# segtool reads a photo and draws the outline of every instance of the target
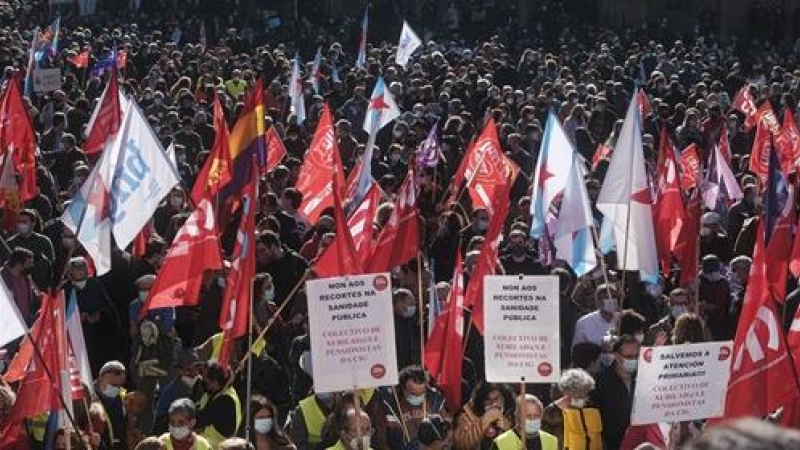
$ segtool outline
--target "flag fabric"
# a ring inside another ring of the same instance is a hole
[[[334,83],[340,83],[341,81],[338,68],[334,62],[331,62],[331,78]]]
[[[15,302],[13,296],[4,282],[0,279],[0,317],[4,318],[3,326],[0,329],[0,348],[24,335],[27,329],[25,322],[20,314]]]
[[[338,147],[334,133],[332,118],[329,108],[326,103],[323,108],[318,125],[310,146],[306,154],[295,186],[303,195],[303,201],[299,210],[311,224],[315,223],[323,210],[333,204],[332,193],[334,186],[340,187],[345,185],[343,175],[340,170],[334,173],[331,169],[335,165],[341,167],[340,157]]]
[[[652,112],[652,108],[650,104],[646,94],[643,89],[637,89],[636,98],[637,104],[639,108],[640,113],[640,117],[643,119],[647,117]]]
[[[180,43],[182,36],[182,31],[180,27],[176,27],[173,31],[170,36],[170,41],[172,44],[176,44],[176,45]]]
[[[151,217],[161,201],[179,181],[179,177],[166,155],[160,142],[135,102],[130,101],[123,115],[124,121],[109,151],[103,152],[99,161],[64,213],[61,219],[65,226],[74,232],[95,263],[98,276],[106,273],[111,268],[111,235],[112,231],[118,248],[127,247]]]
[[[113,142],[116,135],[120,128],[122,121],[123,102],[127,103],[124,94],[121,93],[116,75],[116,71],[112,71],[112,75],[109,80],[93,112],[87,125],[87,136],[82,146],[82,148],[87,155],[91,155],[96,154],[104,150],[106,146]]]
[[[36,67],[36,52],[39,45],[39,36],[40,38],[39,26],[34,29],[31,39],[31,42],[28,53],[28,59],[24,81],[24,95],[30,98],[33,93],[33,73]]]
[[[369,263],[365,268],[365,273],[374,273],[387,272],[417,256],[421,248],[421,221],[417,207],[417,196],[416,173],[412,165],[397,193],[394,209],[388,221],[377,237]]]
[[[464,319],[464,277],[460,251],[457,250],[454,272],[448,302],[447,311],[438,315],[429,340],[425,343],[424,354],[424,362],[427,370],[436,381],[437,386],[442,390],[447,404],[454,408],[458,408],[461,404]]]
[[[726,397],[724,418],[729,419],[746,416],[763,417],[781,407],[789,406],[800,397],[792,361],[789,355],[772,292],[767,287],[767,265],[765,247],[765,237],[766,225],[762,219],[758,227],[752,266],[733,345],[731,370]]]
[[[0,103],[0,155],[11,154],[15,173],[19,177],[18,186],[20,199],[24,202],[33,199],[38,196],[39,190],[37,185],[36,168],[36,136],[22,96],[19,90],[18,78],[14,77],[10,80]]]
[[[300,67],[299,54],[296,54],[294,60],[289,86],[290,102],[290,110],[295,115],[297,124],[301,124],[305,121],[306,117],[303,83]]]
[[[89,65],[90,55],[90,51],[87,49],[75,55],[68,58],[68,61],[76,67],[76,68],[81,69],[87,68]]]
[[[363,266],[367,264],[373,252],[373,219],[383,196],[381,188],[374,180],[364,198],[348,219],[348,225],[358,259]]]
[[[509,196],[512,183],[508,182],[495,196],[495,201],[498,206],[491,218],[484,242],[480,245],[480,252],[470,277],[470,283],[466,286],[465,297],[465,304],[472,308],[471,319],[477,331],[482,335],[484,334],[484,308],[483,285],[485,276],[494,274],[497,264],[499,246],[504,224],[510,208]]]
[[[742,87],[733,100],[732,107],[737,110],[743,113],[745,117],[745,121],[744,124],[747,129],[751,128],[756,125],[758,120],[756,116],[757,109],[756,104],[750,93],[750,85],[748,84]]]
[[[206,270],[217,270],[223,267],[218,229],[215,212],[209,199],[203,198],[178,232],[167,254],[146,300],[139,314],[143,318],[150,309],[198,305],[200,291]]]
[[[503,153],[497,133],[497,127],[493,119],[490,119],[481,134],[475,142],[468,150],[454,178],[459,185],[461,180],[466,180],[466,186],[474,207],[483,207],[491,214],[496,210],[497,193],[503,191],[508,184],[513,184],[519,172],[519,167]],[[507,202],[507,199],[501,201]]]
[[[552,209],[554,205],[554,200],[562,195],[572,171],[572,166],[579,162],[574,158],[574,151],[573,147],[555,115],[551,111],[548,115],[545,132],[542,141],[541,148],[534,171],[533,190],[531,196],[530,214],[532,218],[530,235],[538,239],[549,232],[548,238],[552,238],[555,230],[548,230],[548,226],[552,227],[555,215]]]
[[[431,128],[425,140],[421,142],[415,154],[415,161],[418,168],[430,167],[428,168],[436,167],[442,157],[442,149],[438,139],[437,126],[435,125],[431,127]]]
[[[598,196],[597,207],[613,223],[617,251],[618,267],[624,270],[638,270],[642,280],[654,280],[658,275],[658,268],[651,205],[651,192],[644,164],[641,137],[641,127],[638,108],[635,101],[631,101],[624,123],[620,132],[604,183]]]
[[[105,72],[115,70],[118,66],[118,54],[116,44],[114,44],[111,50],[105,56],[95,63],[90,72],[90,76],[95,77],[101,77]]]
[[[698,187],[700,182],[701,167],[698,148],[695,144],[692,144],[681,152],[679,161],[680,173],[680,185],[681,189],[686,190]]]
[[[726,162],[724,157],[721,152],[721,145],[716,145],[709,156],[708,170],[706,179],[702,181],[704,205],[711,210],[715,210],[720,200],[728,204],[743,198],[743,194],[735,177],[730,167]]]
[[[385,84],[383,77],[379,76],[370,97],[368,106],[363,126],[363,130],[372,136],[392,121],[400,116],[400,111],[392,95],[388,90]]]
[[[258,171],[255,161],[252,162],[250,180],[243,190],[241,202],[242,212],[241,219],[232,256],[230,272],[228,273],[219,320],[219,325],[223,333],[219,361],[223,366],[228,367],[234,339],[248,334],[252,297],[252,281],[255,275],[255,220],[257,212],[258,198]]]
[[[147,254],[147,245],[154,233],[154,229],[153,220],[149,221],[135,237],[131,245],[131,255],[142,258]]]
[[[267,152],[267,162],[262,171],[262,175],[276,168],[283,160],[287,154],[287,151],[280,136],[279,136],[275,127],[270,127],[266,132],[265,136]]]
[[[359,42],[358,54],[356,62],[356,67],[361,70],[366,69],[366,51],[367,41],[368,25],[368,21],[369,5],[365,9],[364,14],[361,25],[361,31],[360,35]]]
[[[62,373],[63,361],[66,351],[64,316],[65,312],[63,294],[54,295],[44,294],[40,314],[31,332],[31,337],[25,339],[4,377],[7,383],[20,382],[14,404],[5,419],[0,425],[0,448],[9,447],[23,430],[25,419],[47,412],[61,409],[61,401],[65,400],[70,405],[70,398],[62,399]],[[33,344],[37,347],[39,351],[33,351]]]
[[[395,62],[399,65],[405,68],[411,56],[418,47],[422,45],[422,41],[418,36],[411,28],[405,20],[404,20],[397,48]]]
[[[774,300],[779,303],[784,303],[788,278],[789,263],[791,258],[792,242],[792,227],[795,221],[795,209],[794,190],[781,168],[777,152],[772,151],[770,161],[770,169],[764,199],[765,241],[766,245],[765,256],[770,266],[766,274],[766,282]]]
[[[321,47],[318,47],[312,66],[310,78],[315,95],[320,93],[320,81],[322,77],[321,68],[321,62],[322,56],[321,51]]]
[[[192,200],[195,205],[199,205],[203,199],[213,200],[223,187],[231,181],[232,177],[231,171],[232,169],[230,141],[230,135],[219,98],[215,96],[213,107],[213,122],[215,133],[215,139],[208,157],[197,177],[191,193]]]
[[[343,169],[341,163],[338,159],[334,159],[332,192],[334,221],[336,229],[335,236],[332,242],[323,250],[312,264],[312,269],[318,278],[338,277],[348,275],[354,275],[363,273],[363,265],[357,255],[355,245],[343,209],[341,199],[341,190],[338,185],[337,176]]]
[[[793,241],[791,254],[789,267],[791,274],[795,277],[800,277],[800,216],[798,216],[798,220],[795,226],[796,233]],[[800,323],[797,324],[800,326]]]
[[[684,216],[684,220],[673,252],[681,271],[679,286],[684,287],[688,286],[696,280],[699,272],[698,249],[698,240],[702,210],[702,200],[700,190],[695,190],[690,197],[687,203]]]
[[[19,188],[15,174],[13,162],[13,149],[4,154],[0,154],[0,206],[4,211],[2,226],[8,230],[12,230],[16,223],[18,214],[22,207],[22,203],[20,199]]]
[[[598,144],[595,152],[592,157],[592,169],[593,171],[597,169],[599,164],[602,160],[610,160],[613,152],[613,146],[607,142]]]
[[[80,312],[75,291],[73,290],[70,295],[69,301],[67,305],[66,320],[66,328],[72,354],[71,370],[78,373],[78,384],[87,388],[89,392],[82,392],[84,387],[81,387],[79,394],[91,396],[93,393],[93,382],[92,373],[82,327],[80,316]],[[73,398],[76,398],[75,380],[74,382],[75,374],[72,375],[73,393]]]
[[[670,140],[665,127],[661,133],[659,157],[656,169],[655,191],[656,191],[655,201],[653,205],[653,219],[658,257],[662,271],[667,275],[672,264],[672,258],[680,236],[680,232],[685,220],[685,207],[681,190],[678,162],[675,157],[675,150]]]
[[[781,167],[785,174],[790,174],[797,170],[800,159],[800,132],[797,127],[793,114],[790,108],[785,108],[783,122],[779,134],[775,136],[775,144],[779,151],[781,156]]]
[[[267,164],[265,136],[266,132],[263,81],[259,78],[245,96],[244,105],[236,122],[230,133],[228,142],[230,154],[230,181],[219,191],[220,205],[230,206],[231,202],[239,198],[241,192],[250,180],[251,174],[251,164],[255,161],[260,168]],[[225,217],[230,210],[216,212]]]
[[[730,167],[732,163],[732,159],[729,140],[727,127],[723,126],[720,131],[719,142],[718,141],[719,152],[723,159],[726,164]]]
[[[553,244],[555,248],[557,258],[566,261],[579,277],[588,273],[596,267],[597,263],[596,252],[593,240],[592,229],[595,225],[591,206],[584,181],[584,173],[585,169],[576,151],[568,146],[572,154],[572,162],[569,169],[569,174],[558,210],[558,216],[553,229]]]
[[[791,187],[785,175],[781,170],[777,152],[773,150],[770,154],[769,172],[768,173],[764,196],[765,241],[768,246],[780,220],[787,210],[787,205],[791,203]]]

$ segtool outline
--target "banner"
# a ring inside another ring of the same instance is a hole
[[[730,372],[730,360],[732,349],[732,341],[729,341],[641,348],[631,420],[632,425],[652,424],[662,422],[690,421],[721,416],[724,412],[726,391]]]
[[[394,323],[392,305],[392,292],[389,273],[363,275],[311,280],[306,283],[309,311],[309,327],[314,385],[316,392],[327,392],[395,385],[398,381]]]
[[[33,82],[34,92],[39,93],[43,93],[55,91],[61,89],[62,85],[61,68],[37,68],[33,73]]]
[[[517,382],[540,383],[557,382],[559,378],[560,356],[559,281],[556,276],[485,276],[484,281],[484,326],[486,377],[488,382],[509,383]]]

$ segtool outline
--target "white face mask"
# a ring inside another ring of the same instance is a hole
[[[669,309],[671,309],[671,313],[672,317],[677,319],[680,316],[688,312],[688,308],[684,305],[674,305]]]
[[[609,313],[614,313],[617,309],[617,300],[613,298],[605,298],[603,299],[602,300],[601,307],[602,311]]]
[[[571,399],[570,400],[570,406],[577,408],[584,408],[588,400],[587,398],[573,398]]]
[[[260,419],[254,419],[254,427],[256,431],[260,434],[264,434],[264,435],[268,434],[272,431],[273,427],[273,418],[262,418]]]
[[[176,439],[181,440],[185,439],[191,432],[189,427],[176,427],[169,425],[169,431],[171,436]]]
[[[18,223],[17,226],[17,231],[21,234],[25,234],[29,233],[31,229],[31,225],[28,223]]]
[[[646,287],[646,291],[647,293],[650,297],[655,299],[660,298],[663,293],[663,287],[659,284],[648,284]]]
[[[170,205],[174,208],[179,208],[183,206],[183,198],[181,197],[170,197],[170,201],[169,199]]]
[[[198,379],[198,377],[183,376],[181,378],[183,383],[191,388],[193,388],[195,385]]]
[[[370,448],[371,440],[371,436],[362,436],[360,442],[361,445],[359,446],[359,438],[352,438],[349,443],[350,448],[356,450],[354,449],[366,450]]]
[[[414,316],[416,312],[416,306],[410,306],[406,308],[404,312],[403,315],[404,318],[410,318]]]
[[[262,300],[265,302],[270,302],[274,300],[275,296],[275,292],[274,287],[272,288],[264,291],[262,295]]]
[[[629,374],[632,374],[636,372],[638,367],[638,360],[636,359],[624,359],[623,362],[623,370]]]
[[[486,231],[489,226],[489,222],[490,221],[481,219],[482,220],[478,220],[476,224],[476,228],[480,231]]]
[[[541,424],[541,419],[526,419],[525,424],[525,431],[527,435],[531,435],[535,434],[539,431]]]
[[[73,284],[76,288],[81,289],[85,288],[86,284],[87,284],[87,280],[80,280],[78,281],[73,281]]]
[[[420,396],[412,395],[406,395],[406,400],[410,405],[414,406],[418,406],[422,405],[425,399],[425,395],[418,395]]]
[[[637,341],[641,344],[643,342],[644,338],[644,333],[636,333],[634,336]]]
[[[109,398],[113,398],[117,396],[120,392],[120,388],[112,385],[109,385],[104,388],[103,387],[102,393],[105,397]]]

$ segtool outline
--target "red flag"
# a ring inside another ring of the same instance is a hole
[[[343,170],[337,154],[334,158],[333,173],[333,187],[332,191],[334,215],[334,220],[336,228],[336,234],[334,239],[322,252],[313,264],[313,270],[318,277],[325,278],[359,274],[363,272],[363,267],[357,255],[352,236],[341,204],[340,191],[337,180],[338,174]]]
[[[231,267],[228,276],[222,304],[219,325],[223,332],[223,340],[220,353],[220,364],[227,367],[230,361],[230,353],[234,339],[243,336],[248,332],[251,304],[251,284],[255,274],[255,220],[258,202],[257,190],[258,184],[258,173],[257,157],[253,156],[250,178],[243,191],[241,203],[243,210],[234,248]]]
[[[795,222],[795,189],[790,187],[785,207],[777,221],[766,248],[766,258],[770,265],[766,275],[767,283],[775,301],[781,304],[785,302],[790,260],[792,256],[792,228]]]
[[[505,156],[500,145],[497,133],[497,127],[493,119],[490,119],[482,133],[476,141],[470,153],[465,158],[466,163],[464,171],[464,175],[467,181],[467,187],[474,207],[482,207],[491,213],[495,206],[491,200],[496,199],[496,194],[504,189],[506,183],[513,184],[519,171],[517,165]]]
[[[215,212],[210,201],[203,198],[198,206],[192,213],[178,232],[165,258],[164,262],[141,310],[140,316],[144,317],[149,310],[157,308],[184,306],[197,306],[199,299],[199,295],[205,270],[217,270],[223,267]]]
[[[472,307],[472,321],[479,332],[483,335],[483,319],[484,315],[483,306],[483,285],[485,276],[493,274],[497,265],[498,251],[502,230],[511,205],[508,199],[511,187],[510,181],[503,190],[495,198],[495,202],[498,206],[497,210],[491,218],[484,242],[481,244],[480,251],[465,294],[466,304]]]
[[[723,126],[720,132],[719,140],[718,144],[720,153],[723,158],[728,166],[728,167],[732,167],[731,162],[732,157],[730,147],[727,128]]]
[[[131,245],[131,254],[140,258],[145,256],[147,248],[147,245],[154,231],[152,221],[148,222],[136,236],[133,241]]]
[[[87,125],[87,137],[83,144],[83,150],[88,155],[96,154],[103,150],[107,142],[111,142],[119,130],[122,122],[122,113],[119,95],[119,89],[116,71],[112,70],[108,83]]]
[[[345,186],[343,173],[339,171],[335,173],[330,170],[334,163],[334,159],[339,160],[338,145],[335,138],[332,117],[328,105],[325,104],[314,136],[310,148],[306,153],[304,162],[295,187],[303,194],[303,202],[299,210],[311,224],[315,223],[323,210],[332,205],[333,199],[331,194],[333,187],[333,176],[337,177],[336,186],[341,190]]]
[[[263,175],[277,167],[288,153],[279,135],[274,127],[270,127],[267,131],[265,136],[267,152],[267,162],[266,166],[262,168],[262,175]]]
[[[672,262],[672,256],[676,246],[685,217],[685,208],[680,187],[677,162],[675,156],[676,152],[669,139],[666,129],[662,129],[659,156],[656,171],[656,195],[653,207],[653,220],[655,228],[656,244],[660,263],[664,273],[668,273]]]
[[[756,125],[758,121],[756,114],[757,108],[755,102],[750,93],[750,85],[744,85],[737,94],[732,104],[733,108],[737,109],[745,115],[745,127],[748,129]]]
[[[734,418],[746,416],[762,417],[783,406],[789,406],[800,396],[791,358],[789,357],[773,295],[767,287],[767,266],[764,239],[764,221],[762,220],[758,228],[751,272],[734,341],[732,354],[733,358],[727,392],[725,418]]]
[[[213,119],[215,132],[215,139],[210,154],[197,177],[191,193],[192,200],[198,206],[203,199],[213,199],[225,185],[231,181],[232,177],[231,173],[232,167],[229,140],[229,132],[218,96],[216,96],[213,107],[214,115]]]
[[[609,146],[606,142],[601,144],[598,144],[597,148],[592,158],[592,170],[596,170],[599,163],[603,158],[611,160],[610,159],[613,152],[613,146]]]
[[[700,172],[701,170],[698,147],[694,144],[692,144],[682,151],[680,158],[680,183],[681,189],[686,190],[697,187],[699,182]]]
[[[404,181],[398,191],[394,209],[387,223],[380,233],[375,243],[371,258],[365,268],[367,273],[377,273],[390,271],[396,266],[403,264],[416,257],[421,247],[421,232],[420,219],[416,205],[417,194],[416,175],[412,163]]]
[[[790,108],[786,108],[784,112],[783,124],[777,136],[775,136],[775,144],[780,157],[781,168],[786,175],[790,174],[797,169],[798,162],[800,162],[800,133],[797,128],[793,114]]]
[[[769,164],[769,156],[771,149],[771,143],[770,134],[762,124],[758,122],[749,160],[749,169],[756,174],[763,183],[766,182]]]
[[[378,184],[373,180],[371,185],[364,198],[348,220],[348,224],[358,258],[362,265],[366,265],[373,251],[374,238],[373,220],[376,211],[381,201],[383,194]]]
[[[646,94],[643,89],[639,89],[636,96],[640,113],[640,117],[643,119],[647,117],[652,111],[652,109]]]
[[[702,212],[702,199],[699,189],[695,189],[686,206],[683,223],[673,252],[681,270],[681,274],[679,286],[684,287],[689,285],[698,277],[699,265],[698,244],[697,237],[700,231],[700,220]]]
[[[89,67],[90,52],[88,49],[67,59],[68,61],[73,64],[76,68],[81,69]]]
[[[795,228],[797,230],[793,242],[789,266],[790,271],[794,277],[800,277],[800,216],[798,216],[798,221]]]
[[[424,360],[425,366],[435,380],[437,385],[443,392],[449,407],[457,408],[461,405],[464,317],[464,289],[462,259],[458,249],[448,303],[448,309],[438,316],[429,340],[425,344]]]
[[[31,331],[32,342],[30,337],[25,339],[4,378],[9,383],[20,381],[16,400],[9,414],[0,425],[0,448],[5,448],[15,441],[22,430],[24,419],[46,412],[62,409],[60,398],[62,391],[61,374],[64,369],[61,355],[66,356],[65,311],[63,296],[60,292],[57,296],[44,295],[40,315]],[[40,352],[34,352],[33,345],[38,348]]]
[[[19,75],[15,75],[7,84],[7,87],[0,103],[0,156],[13,150],[14,169],[19,178],[19,195],[22,202],[27,201],[36,197],[39,193],[36,175],[36,138],[28,112],[19,89]]]

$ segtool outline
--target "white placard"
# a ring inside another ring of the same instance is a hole
[[[642,348],[639,359],[631,421],[635,425],[696,420],[721,416],[724,412],[726,388],[728,383],[732,341],[716,342],[650,347]]]
[[[555,382],[559,379],[560,357],[559,281],[557,276],[486,276],[484,280],[484,311],[486,380],[490,382],[510,383],[523,381],[533,383]]]
[[[35,93],[43,93],[55,91],[61,89],[62,85],[61,70],[60,68],[36,68],[33,73],[33,88]]]
[[[385,273],[310,280],[306,284],[308,303],[313,377],[315,392],[330,392],[354,389],[396,385],[398,378],[390,275]]]

